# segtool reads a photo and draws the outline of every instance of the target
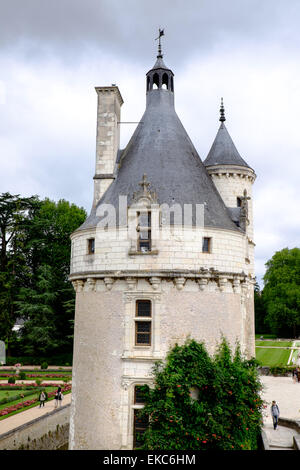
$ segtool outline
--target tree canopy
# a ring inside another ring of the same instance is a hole
[[[264,278],[263,300],[267,311],[266,320],[272,332],[282,336],[293,337],[299,336],[300,332],[300,248],[295,248],[291,249],[285,248],[280,251],[276,252],[270,260],[266,263],[267,269]]]
[[[31,354],[51,354],[55,350],[66,351],[72,349],[72,322],[74,315],[74,291],[68,280],[71,248],[70,234],[83,223],[86,217],[85,210],[64,200],[55,202],[48,199],[40,200],[36,195],[26,199],[16,195],[5,193],[0,196],[0,224],[1,238],[0,242],[1,258],[0,285],[0,338],[20,349],[22,353],[27,352]],[[14,339],[12,328],[15,322],[20,316],[25,322],[17,343]]]

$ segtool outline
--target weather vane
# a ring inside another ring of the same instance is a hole
[[[163,35],[164,37],[164,29],[160,29],[159,27],[159,34],[158,38],[154,39],[159,41],[158,44],[158,54],[157,58],[161,58],[163,57],[161,49],[161,39],[160,39]]]

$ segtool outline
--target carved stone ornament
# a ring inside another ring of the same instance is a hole
[[[149,200],[149,202],[153,203],[157,203],[157,197],[156,193],[149,190],[150,184],[147,180],[147,176],[148,175],[144,174],[142,180],[139,184],[141,186],[141,190],[138,191],[133,193],[133,201],[137,203],[140,199],[145,198]]]
[[[158,290],[161,283],[161,279],[158,277],[150,277],[149,280],[150,284],[151,284],[153,289],[156,290]]]
[[[178,290],[182,290],[185,284],[186,280],[184,277],[177,277],[179,278],[174,278],[174,281],[176,286]]]
[[[135,289],[137,282],[138,281],[134,278],[129,278],[131,277],[127,278],[126,279],[127,285],[129,290],[131,290],[131,291]]]
[[[110,290],[111,290],[114,282],[114,279],[110,277],[106,277],[104,278],[104,282],[105,284],[107,289]]]
[[[91,292],[95,290],[96,280],[97,279],[92,278],[88,278],[86,282],[86,290],[90,292]]]
[[[82,280],[76,280],[72,282],[74,289],[77,292],[75,293],[81,292],[83,291],[84,285],[84,281]]]

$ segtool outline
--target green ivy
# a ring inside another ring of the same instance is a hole
[[[143,392],[145,396],[145,406],[140,413],[141,416],[149,416],[149,426],[142,437],[143,441],[142,449],[153,450],[206,450],[216,449],[225,450],[252,450],[256,449],[262,425],[262,416],[263,402],[260,397],[261,385],[258,376],[255,360],[245,360],[242,356],[238,345],[233,356],[224,337],[213,357],[209,356],[203,344],[189,338],[183,346],[176,345],[169,353],[165,365],[161,362],[156,363],[153,370],[155,381],[155,388],[144,387]],[[195,400],[191,396],[191,387],[196,388],[198,395]]]

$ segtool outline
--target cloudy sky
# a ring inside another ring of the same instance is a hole
[[[207,155],[218,129],[220,97],[224,98],[227,127],[241,155],[257,173],[254,189],[256,259],[256,274],[260,282],[265,270],[264,264],[278,249],[299,246],[300,218],[299,214],[300,202],[299,180],[300,160],[299,114],[300,106],[300,0],[8,0],[0,0],[0,191],[27,196],[34,194],[56,200],[63,198],[82,206],[89,212],[92,203],[96,128],[96,94],[93,87],[117,83],[123,96],[122,121],[139,121],[145,107],[145,74],[155,63],[157,45],[155,40],[159,26],[166,28],[163,43],[164,62],[175,72],[175,104],[177,112],[203,161]],[[121,132],[121,149],[125,146],[135,127],[123,124]]]

